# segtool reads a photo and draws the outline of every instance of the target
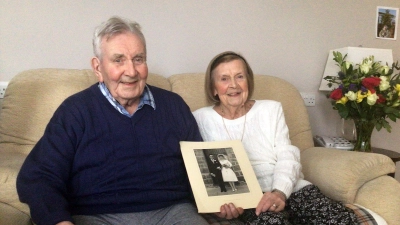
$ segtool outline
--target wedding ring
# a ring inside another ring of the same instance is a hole
[[[277,207],[275,203],[272,205],[272,206],[276,208]]]

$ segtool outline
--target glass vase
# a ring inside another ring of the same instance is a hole
[[[373,122],[366,120],[358,119],[354,119],[354,121],[356,132],[356,139],[354,145],[354,151],[367,152],[372,152],[371,143],[371,138],[375,125]]]
[[[336,132],[338,137],[341,137],[351,142],[352,143],[354,143],[356,139],[356,131],[354,121],[353,119],[347,119],[341,118],[339,122],[337,123]]]

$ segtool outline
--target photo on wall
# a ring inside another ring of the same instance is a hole
[[[396,40],[397,34],[397,28],[398,20],[399,8],[396,8],[379,6],[377,7],[376,20],[376,38],[383,39],[392,40]]]

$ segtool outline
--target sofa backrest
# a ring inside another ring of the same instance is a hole
[[[290,83],[278,77],[263,75],[255,75],[255,89],[252,98],[256,100],[269,99],[278,101],[282,103],[286,121],[289,128],[289,133],[292,144],[296,146],[301,150],[304,150],[313,146],[312,134],[307,110],[304,104],[304,102],[298,90]],[[205,78],[205,73],[188,73],[186,74],[179,74],[170,76],[168,79],[171,84],[172,91],[177,93],[182,96],[185,101],[193,111],[199,108],[209,105],[207,101],[204,88]]]
[[[47,124],[54,112],[64,99],[71,95],[84,89],[97,82],[97,78],[91,70],[55,69],[36,69],[22,72],[14,77],[9,83],[3,101],[0,113],[0,149],[3,151],[17,151],[21,153],[28,154],[34,145],[42,135]],[[311,130],[307,111],[302,98],[294,86],[280,78],[263,75],[255,75],[255,82],[256,85],[253,99],[272,99],[282,102],[286,120],[290,133],[290,138],[293,144],[303,150],[313,146]],[[192,73],[172,75],[168,78],[155,74],[150,73],[148,79],[148,84],[160,87],[167,90],[171,90],[176,93],[182,96],[191,109],[193,111],[199,108],[209,105],[205,97],[204,84],[204,73]]]
[[[47,124],[54,112],[65,98],[84,89],[97,82],[97,78],[91,70],[55,69],[36,69],[22,72],[14,77],[9,83],[3,100],[0,118],[0,147],[2,151],[18,151],[25,154],[29,153],[33,146],[39,139],[42,135]],[[149,74],[148,83],[165,89],[170,90],[170,84],[166,78],[155,74]]]

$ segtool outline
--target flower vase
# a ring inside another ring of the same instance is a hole
[[[372,152],[371,143],[371,138],[373,130],[374,130],[375,124],[371,121],[359,119],[354,119],[354,121],[356,132],[356,139],[354,145],[354,151],[367,152]]]

